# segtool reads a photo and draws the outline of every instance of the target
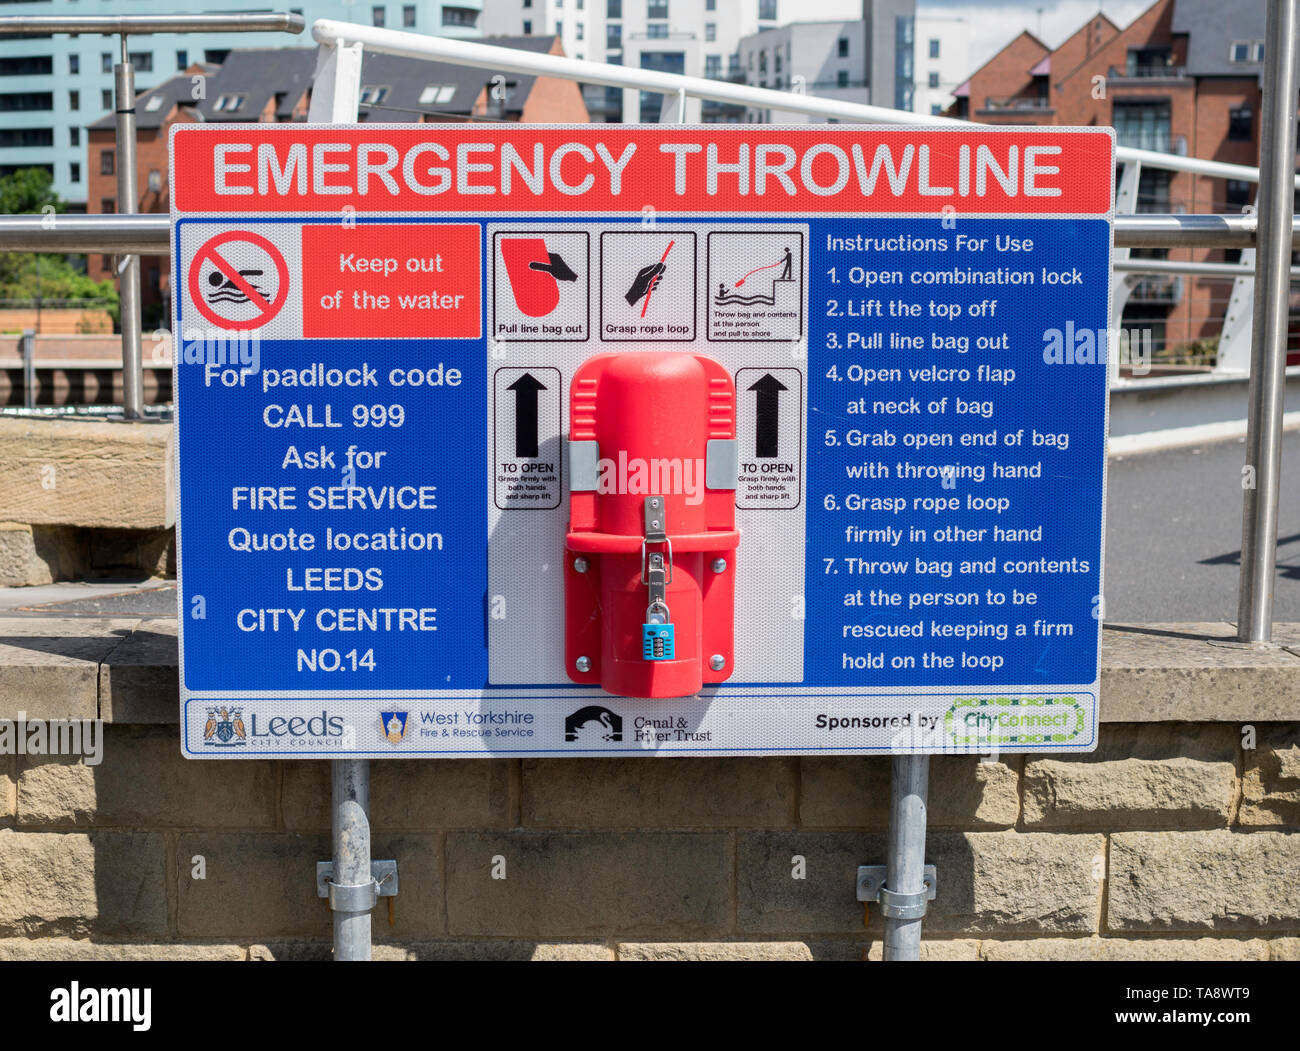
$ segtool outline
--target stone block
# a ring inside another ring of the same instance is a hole
[[[1292,931],[1300,928],[1300,833],[1262,832],[1213,831],[1185,832],[1129,832],[1113,834],[1110,841],[1107,928],[1119,932],[1151,931],[1250,930]]]
[[[647,759],[527,759],[523,761],[522,824],[527,827],[746,827],[785,826],[793,823],[792,807],[795,796],[795,760],[784,758],[685,758]]]
[[[1190,829],[1228,827],[1237,789],[1237,731],[1232,725],[1216,724],[1148,723],[1103,725],[1097,750],[1091,753],[1026,758],[1023,795],[1025,828],[1064,830]]]
[[[446,846],[448,930],[452,935],[561,938],[609,937],[625,932],[644,936],[693,934],[713,937],[730,932],[732,911],[732,861],[729,836],[723,833],[615,832],[576,832],[448,833]],[[504,879],[493,879],[493,872],[504,863]]]

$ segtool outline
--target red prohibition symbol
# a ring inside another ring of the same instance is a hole
[[[188,288],[192,302],[205,318],[219,327],[234,330],[248,330],[264,326],[277,315],[286,300],[289,282],[288,267],[281,252],[272,242],[257,234],[244,231],[230,231],[214,237],[202,245],[192,260],[188,275]],[[273,296],[269,299],[251,283],[243,273],[216,250],[221,246],[240,242],[250,244],[264,251],[276,267],[277,283]],[[204,262],[210,262],[215,269],[209,278],[219,273],[226,280],[218,282],[217,294],[227,289],[229,294],[214,301],[220,302],[250,302],[258,311],[252,319],[234,319],[221,315],[204,299],[200,276]]]

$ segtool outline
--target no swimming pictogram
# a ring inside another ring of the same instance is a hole
[[[245,330],[258,328],[270,322],[279,312],[286,301],[289,283],[288,267],[280,250],[265,237],[246,231],[228,231],[206,241],[195,254],[188,272],[188,290],[195,307],[211,323],[226,329]]]

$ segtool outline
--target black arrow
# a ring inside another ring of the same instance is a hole
[[[538,392],[548,389],[529,373],[525,373],[506,389],[510,391],[514,391],[516,395],[515,410],[515,456],[521,458],[536,458],[539,454],[539,439]]]
[[[747,390],[757,392],[756,404],[757,422],[756,430],[755,453],[756,458],[776,458],[779,454],[779,393],[789,390],[768,372]]]

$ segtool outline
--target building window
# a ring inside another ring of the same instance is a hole
[[[837,57],[841,58],[845,58],[849,57],[849,40],[845,37],[839,37],[837,43]]]
[[[204,54],[204,60],[206,63],[219,65],[224,63],[231,49],[227,48],[225,49],[205,49]]]
[[[153,56],[152,52],[130,52],[128,55],[128,60],[135,68],[136,72],[153,72]]]
[[[607,24],[606,29],[606,48],[616,50],[622,47],[622,28],[621,24]]]
[[[419,97],[419,103],[423,105],[438,104],[444,104],[451,101],[456,91],[455,85],[439,84],[430,84],[425,87]]]
[[[367,85],[362,87],[358,97],[359,104],[374,105],[382,103],[386,98],[390,91],[390,86],[379,86]]]
[[[783,57],[779,47],[774,53],[774,72],[779,73],[783,70]]]
[[[381,6],[372,6],[372,26],[381,27],[385,26],[385,8]]]
[[[70,165],[70,181],[73,183],[81,183],[81,165],[77,162],[72,162]]]
[[[242,94],[222,94],[216,100],[213,106],[214,112],[231,113],[238,112],[243,106],[246,100],[246,95]]]
[[[189,65],[188,58],[188,51],[183,49],[176,51],[176,68],[178,71],[186,69]]]
[[[79,91],[73,90],[69,92],[69,110],[79,110],[80,102]]]
[[[524,0],[522,5],[524,9],[528,9],[532,7],[532,0]]]
[[[145,104],[145,108],[146,112],[156,112],[161,109],[165,101],[165,96],[161,94],[155,94],[150,97]]]
[[[849,85],[849,73],[845,70],[839,70],[837,73],[837,87],[842,88],[847,88]]]
[[[115,151],[112,149],[103,149],[100,155],[100,175],[111,175],[115,174]]]
[[[651,23],[647,25],[647,37],[653,39],[666,39],[668,36],[668,25],[665,23]]]
[[[708,55],[705,59],[705,77],[713,79],[717,79],[721,77],[722,71],[721,55]]]
[[[620,19],[622,16],[622,0],[607,0],[607,6],[606,15],[607,19]]]
[[[1164,103],[1115,102],[1113,113],[1113,121],[1119,145],[1129,147],[1169,152],[1171,143],[1170,128],[1170,104]]]
[[[444,6],[442,12],[442,25],[446,27],[453,27],[472,28],[476,26],[479,14],[478,10],[468,8]]]
[[[103,89],[101,92],[101,108],[104,110],[111,110],[114,108],[113,99],[113,92],[109,89]]]
[[[668,12],[668,0],[648,0],[647,5],[647,19],[666,19],[669,17]]]
[[[107,214],[112,214],[116,211],[115,202],[115,198],[111,197],[101,198],[101,212]],[[104,265],[105,269],[112,269],[112,256],[104,256]]]
[[[417,10],[416,5],[403,5],[403,26],[407,28],[416,26]]]
[[[79,54],[74,54],[68,55],[68,71],[70,75],[78,75],[80,67],[79,58]]]
[[[758,66],[760,74],[766,74],[768,68],[767,55],[767,51],[763,50],[758,52]]]
[[[930,109],[931,115],[941,115],[943,111],[943,106],[938,103],[932,103]]]
[[[1251,106],[1246,105],[1234,107],[1229,110],[1229,118],[1227,138],[1232,141],[1251,141],[1253,137],[1253,110]]]
[[[716,23],[705,23],[705,38],[706,42],[715,42],[717,38],[717,30]]]
[[[80,127],[71,127],[68,129],[69,135],[69,144],[73,147],[79,147],[80,143]]]
[[[939,87],[940,82],[939,77],[939,72],[931,71],[928,75],[928,79],[927,84],[929,88],[934,89]]]
[[[758,0],[758,16],[759,20],[766,20],[775,21],[777,18],[777,0]]]
[[[575,34],[576,40],[580,41],[584,39],[585,29],[585,23],[577,22],[575,29]]]
[[[728,59],[728,76],[739,78],[742,74],[741,59],[739,53],[732,53]]]
[[[1249,63],[1262,61],[1263,55],[1263,41],[1233,41],[1230,46],[1230,61],[1234,63]]]
[[[524,35],[532,35],[532,20],[524,20],[522,24],[522,31]]]
[[[711,12],[716,11],[716,0],[706,0],[705,8],[707,12]]]
[[[1250,203],[1252,192],[1252,184],[1242,180],[1230,180],[1225,180],[1225,207],[1230,212],[1239,212],[1241,208]]]
[[[928,41],[929,53],[929,58],[940,58],[940,40],[936,38],[932,38]]]
[[[112,73],[114,64],[113,60],[113,56],[111,52],[101,52],[101,73]]]

